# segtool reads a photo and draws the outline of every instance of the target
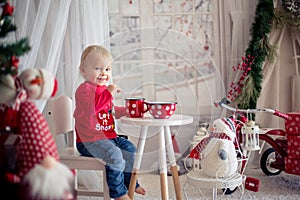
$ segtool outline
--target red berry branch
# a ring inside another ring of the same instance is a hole
[[[238,63],[237,66],[233,66],[232,68],[234,72],[241,74],[241,75],[238,81],[232,81],[230,85],[230,90],[228,91],[227,98],[232,101],[241,93],[244,86],[244,83],[251,70],[251,67],[253,63],[254,57],[250,55],[247,55],[245,58],[243,55],[242,59],[242,63]]]

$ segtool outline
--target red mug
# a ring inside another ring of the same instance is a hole
[[[126,113],[130,116],[128,117],[135,118],[142,118],[144,114],[144,113],[148,111],[147,106],[148,105],[144,102],[145,98],[139,97],[133,97],[129,98],[125,98],[126,102],[125,108],[126,106]]]
[[[152,116],[156,119],[167,119],[169,118],[175,113],[177,102],[169,101],[162,102],[158,101],[153,101],[155,102],[146,102],[149,111]]]

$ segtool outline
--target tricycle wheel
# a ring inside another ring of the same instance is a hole
[[[269,148],[262,154],[260,162],[260,166],[262,170],[266,175],[270,176],[277,175],[281,173],[281,170],[271,167],[271,163],[275,162],[276,159],[275,154],[275,149],[273,148]]]

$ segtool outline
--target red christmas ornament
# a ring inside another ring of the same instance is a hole
[[[3,16],[12,16],[12,15],[14,11],[14,6],[11,6],[9,2],[7,2],[1,7],[3,8],[2,15]]]
[[[13,56],[11,58],[11,66],[13,66],[17,68],[19,63],[19,59],[17,57]]]

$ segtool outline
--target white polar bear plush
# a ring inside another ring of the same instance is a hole
[[[235,124],[234,118],[230,117],[227,118],[217,119],[214,121],[213,120],[213,125],[212,129],[213,133],[224,133],[229,136],[232,141],[234,141],[236,137],[236,133]]]
[[[237,157],[235,152],[235,148],[233,142],[227,139],[213,138],[212,137],[210,141],[202,151],[201,168],[202,170],[205,175],[218,178],[222,178],[227,177],[235,173],[237,169],[238,165]]]
[[[225,133],[210,133],[209,136],[201,140],[193,149],[190,153],[190,157],[192,158],[201,160],[201,169],[205,175],[213,177],[221,178],[229,176],[233,174],[237,171],[238,164],[236,152],[234,144],[231,138]]]

